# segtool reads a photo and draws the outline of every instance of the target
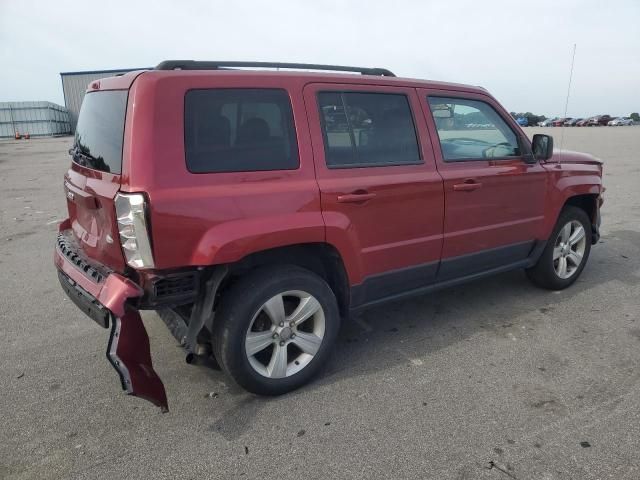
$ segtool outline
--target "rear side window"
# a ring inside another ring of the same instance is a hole
[[[467,161],[514,157],[521,155],[517,136],[514,132],[493,108],[485,102],[462,98],[428,97],[429,104],[439,137],[443,157],[445,161]]]
[[[214,173],[296,169],[299,165],[298,152],[290,100],[286,91],[278,89],[204,89],[188,91],[185,98],[185,138],[186,160],[188,171],[195,173]]]
[[[127,90],[118,90],[116,91],[105,91],[91,92],[85,95],[81,108],[76,128],[74,145],[75,151],[73,158],[76,163],[97,170],[117,174],[121,174],[122,162],[122,154],[127,96]]]
[[[326,163],[329,168],[338,168],[403,165],[421,163],[415,128],[407,96],[398,94],[330,91],[318,93],[318,99],[324,140]]]

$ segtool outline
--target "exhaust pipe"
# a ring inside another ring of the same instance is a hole
[[[205,366],[217,370],[221,370],[220,365],[212,354],[206,355],[200,355],[190,352],[188,352],[185,358],[186,363],[190,365]]]

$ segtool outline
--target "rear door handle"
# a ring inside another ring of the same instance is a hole
[[[482,183],[478,182],[474,180],[467,180],[463,183],[459,184],[454,184],[453,186],[453,190],[456,191],[473,191],[478,189],[482,187]]]
[[[357,191],[349,194],[337,195],[337,203],[359,203],[367,201],[373,199],[376,195],[375,193],[371,193],[364,191]]]

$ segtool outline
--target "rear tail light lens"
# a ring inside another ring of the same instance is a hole
[[[146,214],[146,203],[144,195],[137,193],[117,193],[115,200],[115,204],[119,234],[120,242],[128,265],[134,268],[153,268],[154,264],[149,235],[149,226]]]

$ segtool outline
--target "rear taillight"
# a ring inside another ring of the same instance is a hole
[[[117,193],[115,200],[115,204],[120,242],[128,265],[135,268],[153,268],[154,264],[149,235],[149,226],[146,213],[146,204],[144,195],[137,193]]]

